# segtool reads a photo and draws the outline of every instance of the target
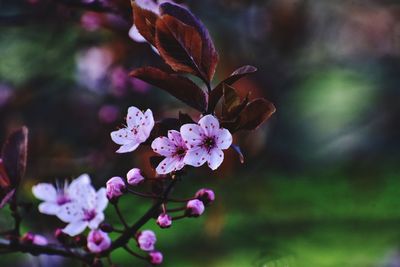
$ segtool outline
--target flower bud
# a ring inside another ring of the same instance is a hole
[[[111,201],[116,200],[122,195],[123,195],[126,188],[125,184],[122,178],[116,176],[109,179],[106,184],[106,190],[107,198]]]
[[[172,222],[172,217],[169,215],[165,213],[163,213],[159,215],[157,219],[157,224],[162,228],[169,228],[171,226]]]
[[[204,205],[208,205],[212,203],[215,199],[215,195],[213,191],[214,190],[208,189],[203,188],[203,189],[198,190],[195,195],[195,199],[196,198],[202,201]]]
[[[63,232],[62,229],[63,228],[57,228],[54,233],[55,238],[60,242],[63,243],[67,240],[68,236],[68,235]]]
[[[47,239],[43,236],[42,235],[34,234],[32,232],[28,232],[24,234],[22,238],[22,242],[29,244],[33,244],[42,246],[46,246],[48,243]]]
[[[127,180],[128,184],[135,186],[141,183],[145,178],[142,176],[141,171],[141,170],[137,168],[132,168],[127,174]]]
[[[137,242],[141,250],[142,249],[144,251],[150,251],[154,250],[154,246],[156,242],[156,236],[153,231],[149,230],[144,230],[137,235]]]
[[[163,257],[162,253],[157,251],[154,251],[149,253],[149,256],[150,260],[149,258],[150,263],[154,265],[158,265],[162,263],[163,261]]]
[[[87,240],[87,246],[89,250],[90,251],[94,253],[98,253],[108,249],[109,248],[111,244],[111,240],[108,235],[108,234],[100,230],[91,230],[89,234]]]
[[[197,217],[201,215],[204,212],[205,208],[203,202],[197,199],[195,199],[187,202],[186,209],[186,215],[190,217]]]
[[[114,229],[112,225],[107,223],[101,223],[99,227],[103,232],[110,233],[114,231]]]

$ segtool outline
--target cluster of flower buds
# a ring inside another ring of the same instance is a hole
[[[134,186],[136,186],[143,182],[145,179],[142,174],[140,169],[136,168],[133,168],[126,173],[126,178],[127,184],[126,185],[125,181],[121,177],[117,176],[110,178],[106,183],[106,195],[110,202],[114,203],[125,193],[127,189],[127,185]]]
[[[150,230],[146,230],[139,232],[136,236],[136,240],[138,245],[141,250],[148,252],[148,258],[151,264],[157,265],[161,264],[163,260],[163,256],[161,252],[155,250],[155,244],[157,240],[156,236],[154,232]]]

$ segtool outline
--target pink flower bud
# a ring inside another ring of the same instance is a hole
[[[204,205],[208,205],[212,203],[215,199],[215,195],[213,191],[211,189],[207,189],[203,188],[203,189],[198,190],[195,195],[195,199],[196,198],[202,201]]]
[[[110,200],[114,200],[118,199],[121,195],[123,195],[126,188],[125,184],[122,178],[117,176],[116,176],[109,179],[106,184],[106,190],[107,198]]]
[[[139,184],[143,181],[144,181],[144,178],[141,173],[141,170],[137,168],[132,168],[127,174],[127,180],[128,184],[135,186]]]
[[[150,263],[156,265],[158,265],[162,263],[163,261],[163,257],[162,253],[157,251],[154,251],[149,253]]]
[[[57,228],[54,233],[55,238],[60,242],[63,243],[67,240],[68,236],[68,235],[63,232],[62,229],[63,228]]]
[[[33,244],[42,246],[46,246],[48,243],[47,239],[43,236],[36,234],[31,233],[33,232],[28,232],[24,234],[22,238],[22,242],[29,244]]]
[[[137,237],[137,242],[141,250],[142,249],[144,251],[150,251],[154,250],[154,246],[156,242],[156,237],[153,231],[149,230],[145,230],[141,232],[140,232]]]
[[[172,222],[172,217],[169,215],[165,213],[163,213],[159,215],[157,219],[157,224],[162,228],[169,228],[171,226]]]
[[[92,230],[89,234],[87,240],[87,246],[90,251],[94,253],[98,253],[108,249],[109,248],[111,244],[111,240],[108,235],[108,234],[100,230]]]
[[[197,199],[195,199],[187,202],[186,208],[186,212],[187,216],[192,217],[197,217],[199,216],[204,212],[205,208],[203,202]]]

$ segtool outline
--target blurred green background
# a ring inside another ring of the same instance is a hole
[[[370,267],[400,267],[400,261],[400,17],[400,2],[392,0],[378,1],[258,0],[204,0],[184,2],[208,27],[221,57],[214,84],[242,65],[255,65],[259,71],[235,84],[242,95],[251,90],[252,97],[263,96],[275,103],[278,112],[257,131],[238,134],[234,141],[241,146],[246,159],[242,166],[234,152],[228,151],[224,163],[216,174],[202,169],[188,175],[173,193],[177,196],[189,197],[202,187],[215,189],[217,200],[202,218],[176,221],[170,229],[160,230],[152,220],[144,227],[156,230],[158,238],[157,248],[164,252],[165,266],[258,267]],[[77,177],[81,173],[89,172],[96,187],[104,186],[105,181],[113,175],[123,176],[131,167],[140,167],[150,174],[146,159],[152,153],[146,148],[123,155],[114,154],[116,148],[108,134],[122,124],[128,106],[153,109],[156,118],[177,115],[179,111],[187,112],[195,118],[199,115],[162,91],[126,76],[131,69],[146,65],[159,66],[163,63],[147,44],[134,42],[128,35],[131,24],[129,0],[103,1],[106,5],[117,8],[118,12],[98,12],[73,4],[78,1],[26,0],[0,0],[0,139],[2,144],[6,134],[19,125],[26,124],[30,130],[28,174],[23,186],[22,199],[36,203],[29,189],[37,182]],[[1,256],[1,266],[81,266],[56,257],[14,254]],[[41,233],[51,238],[53,229],[62,225],[56,218],[38,214],[36,207],[24,214],[23,227]],[[122,199],[122,211],[132,221],[145,211],[150,202],[127,196]],[[118,251],[111,257],[118,266],[147,266],[123,251]],[[9,212],[3,209],[0,214],[1,229],[10,224]],[[108,208],[107,217],[110,222],[116,222],[115,210]]]

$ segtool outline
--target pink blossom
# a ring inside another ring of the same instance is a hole
[[[184,159],[187,151],[187,147],[180,133],[174,130],[170,130],[168,133],[168,137],[159,137],[154,140],[151,146],[153,151],[165,157],[156,168],[156,172],[159,174],[165,174],[182,169],[184,166]]]
[[[117,199],[122,195],[123,195],[126,188],[126,187],[125,183],[121,177],[117,177],[117,176],[109,179],[106,184],[106,193],[107,197],[109,200],[113,200]]]
[[[102,188],[96,191],[90,183],[89,184],[85,184],[77,188],[72,194],[74,197],[74,201],[67,203],[60,207],[57,217],[64,222],[69,223],[63,230],[63,232],[71,236],[75,236],[83,232],[88,227],[91,229],[97,229],[99,225],[104,219],[104,211],[108,204],[108,200],[106,194],[106,189]]]
[[[111,133],[111,137],[113,141],[117,144],[122,146],[115,152],[120,153],[124,153],[133,151],[142,143],[146,141],[149,136],[154,125],[154,120],[153,115],[151,110],[149,109],[144,113],[137,108],[132,106],[128,110],[128,114],[126,119],[127,123],[127,127],[113,132]]]
[[[136,168],[132,168],[127,174],[127,180],[128,184],[135,186],[139,184],[144,181],[145,178],[142,176],[141,171],[140,169]]]
[[[30,233],[32,232],[28,232],[24,234],[22,238],[22,241],[29,244],[33,244],[42,246],[46,246],[48,243],[47,238],[41,235]]]
[[[232,136],[228,130],[220,127],[218,120],[213,115],[207,115],[199,120],[198,124],[185,124],[180,129],[181,135],[189,149],[186,154],[184,161],[185,164],[197,167],[203,165],[206,161],[209,167],[213,170],[217,169],[223,161],[224,157],[224,154],[222,150],[229,148],[232,142]]]
[[[153,231],[149,230],[145,230],[141,232],[140,232],[137,237],[137,242],[141,250],[142,249],[144,251],[150,251],[154,250],[154,246],[156,242],[156,236]]]
[[[158,265],[162,263],[163,261],[163,257],[162,253],[157,251],[154,251],[149,253],[150,263],[154,265]]]
[[[172,217],[169,215],[165,213],[163,213],[159,215],[157,219],[157,224],[162,228],[169,228],[171,226],[172,222]]]
[[[108,234],[100,230],[91,230],[89,234],[87,240],[87,246],[90,251],[94,253],[98,253],[108,249],[109,248],[111,244],[111,240],[108,235]]]
[[[87,174],[83,174],[69,184],[66,182],[62,184],[56,184],[56,186],[48,183],[40,183],[32,187],[32,191],[34,196],[39,199],[44,201],[39,206],[39,212],[49,215],[57,215],[59,212],[61,207],[66,204],[74,201],[74,193],[81,187],[90,184],[90,179]]]
[[[211,203],[215,200],[215,196],[214,192],[210,189],[206,189],[204,188],[199,190],[198,190],[195,195],[196,198],[200,200],[206,205],[210,204]]]
[[[187,202],[186,208],[186,212],[189,217],[197,217],[201,215],[204,212],[205,208],[203,202],[197,199],[195,199]]]

